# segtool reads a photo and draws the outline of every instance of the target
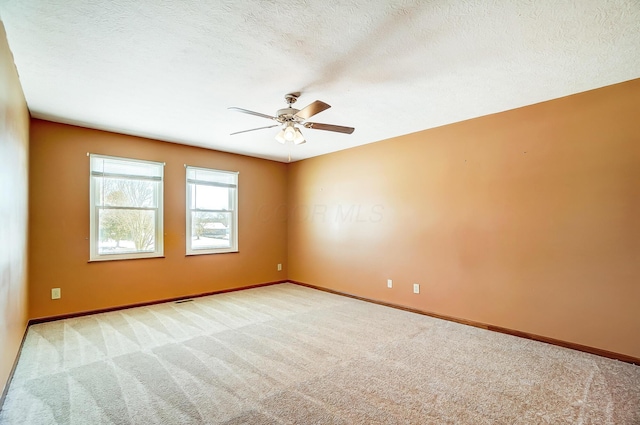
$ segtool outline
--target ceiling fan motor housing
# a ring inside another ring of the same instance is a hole
[[[281,123],[292,122],[300,122],[303,121],[294,115],[300,110],[293,108],[284,108],[279,110],[278,109],[276,120]]]

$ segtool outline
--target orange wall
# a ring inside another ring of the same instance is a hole
[[[453,317],[485,323],[629,355],[640,358],[640,118],[640,79],[511,111],[504,112],[351,149],[292,164],[289,171],[289,205],[291,209],[288,249],[289,279]],[[421,294],[412,294],[412,283],[421,284]],[[386,289],[386,279],[394,279],[394,289]]]
[[[283,263],[286,271],[286,223],[285,218],[266,213],[286,203],[287,164],[242,156],[32,119],[30,154],[30,288],[29,307],[30,317],[37,318],[189,295],[286,279],[285,272],[277,272],[277,263]],[[89,263],[89,159],[86,152],[165,162],[164,205],[165,258],[96,262]],[[185,257],[185,164],[228,170],[239,170],[239,253],[191,256]],[[61,287],[62,299],[50,300],[50,290],[54,287]]]
[[[0,394],[2,393],[13,365],[27,325],[27,233],[28,211],[28,160],[29,114],[2,22],[0,20],[0,322]]]

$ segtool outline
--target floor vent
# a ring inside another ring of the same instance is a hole
[[[181,300],[175,301],[175,304],[179,304],[193,301],[193,299],[185,299]]]

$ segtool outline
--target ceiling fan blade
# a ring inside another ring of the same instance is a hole
[[[331,107],[331,106],[321,101],[317,100],[310,104],[301,110],[297,112],[294,116],[305,120]]]
[[[257,112],[248,110],[246,109],[235,107],[230,107],[227,109],[244,113],[261,117],[274,120],[276,117],[271,116]]]
[[[279,124],[275,124],[273,125],[262,127],[246,130],[241,131],[232,133],[229,135],[234,135],[247,132],[264,129],[275,127],[281,125]]]
[[[312,129],[323,130],[343,133],[348,134],[352,134],[356,128],[334,125],[318,123],[308,122],[304,123],[304,127]]]

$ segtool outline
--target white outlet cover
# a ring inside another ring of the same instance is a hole
[[[61,297],[61,292],[60,288],[52,288],[51,291],[51,298],[54,299],[60,299]]]
[[[419,294],[420,292],[420,285],[416,283],[414,283],[413,286],[413,291],[415,294]]]
[[[388,279],[387,282],[387,286],[388,288],[392,288],[393,286],[393,284],[392,279]]]

